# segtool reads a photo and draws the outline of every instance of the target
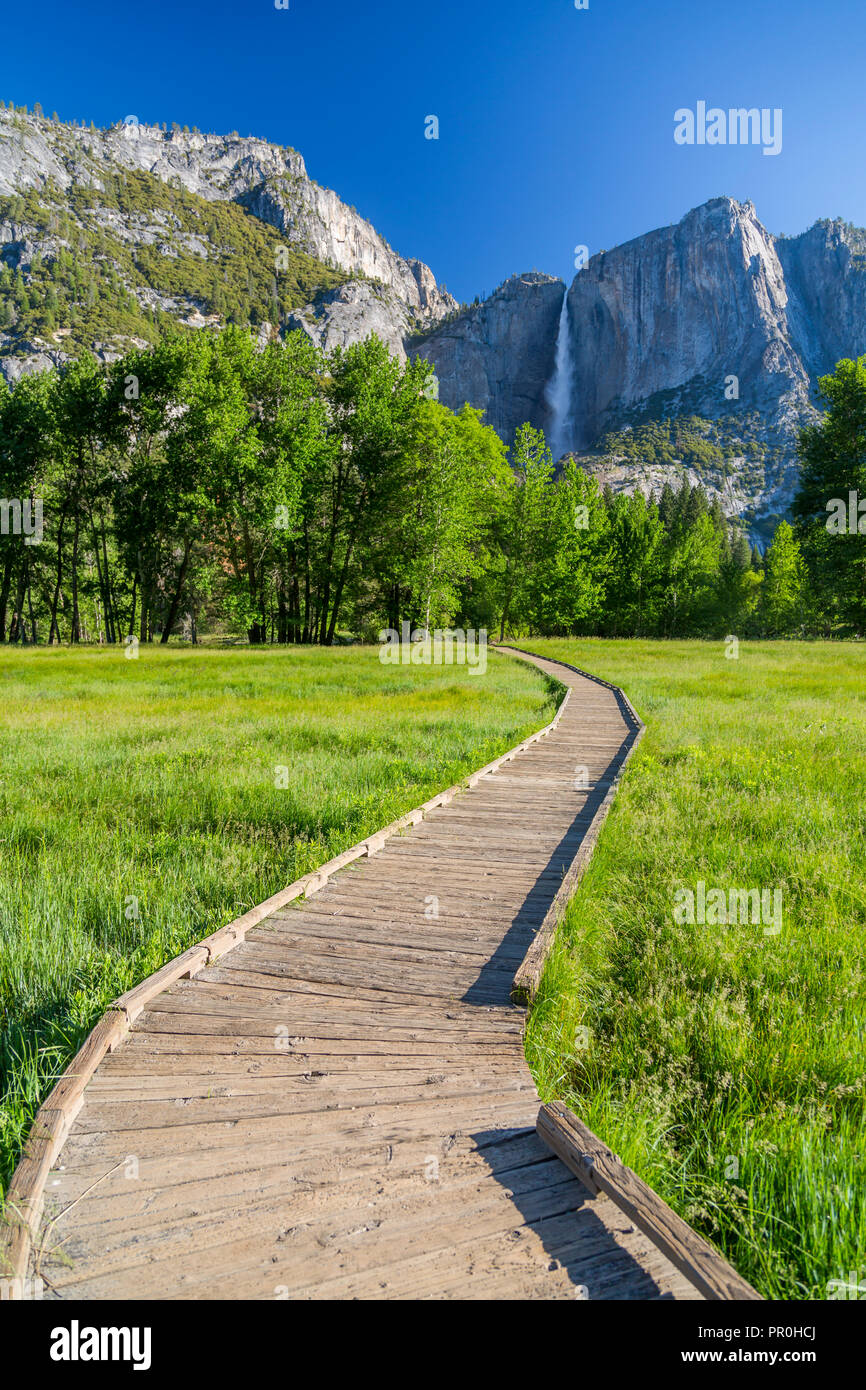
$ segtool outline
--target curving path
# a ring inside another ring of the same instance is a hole
[[[164,990],[135,1021],[125,1041],[99,1065],[48,1182],[36,1267],[55,1297],[81,1299],[200,1298],[697,1298],[695,1290],[608,1199],[594,1197],[536,1137],[537,1095],[522,1052],[524,1012],[510,1003],[511,979],[636,731],[616,693],[552,662],[531,658],[573,691],[556,731],[382,849],[338,873],[314,897],[275,912],[218,962]],[[588,767],[589,790],[575,790],[575,769]]]

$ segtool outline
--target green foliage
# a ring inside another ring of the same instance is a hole
[[[607,433],[598,444],[599,451],[656,465],[680,462],[686,465],[713,463],[720,464],[724,457],[720,449],[708,442],[705,433],[706,423],[694,416],[647,422],[630,429]]]
[[[724,471],[730,460],[744,456],[749,459],[761,460],[765,449],[754,436],[758,422],[755,415],[732,415],[713,421],[694,415],[671,413],[656,419],[636,420],[626,427],[602,435],[595,452],[653,466],[678,464],[692,468],[700,475]]]
[[[855,361],[841,360],[833,374],[820,378],[819,387],[828,409],[820,423],[803,430],[800,440],[801,480],[794,506],[797,533],[811,579],[815,605],[827,628],[862,635],[866,630],[866,506],[861,513],[859,504],[866,501],[866,356]]]
[[[456,415],[431,398],[432,368],[424,358],[401,364],[376,337],[324,355],[301,331],[262,347],[245,329],[230,324],[222,333],[170,331],[152,348],[135,348],[105,368],[86,353],[59,372],[27,377],[0,401],[0,496],[43,500],[47,543],[26,549],[20,536],[0,536],[0,636],[16,641],[171,639],[178,634],[245,634],[247,640],[331,644],[350,635],[374,636],[384,627],[458,625],[516,634],[631,636],[779,635],[814,630],[826,611],[799,557],[810,549],[783,525],[765,563],[700,485],[665,486],[658,500],[600,488],[572,459],[558,476],[543,434],[526,424],[517,434],[509,461],[496,434],[468,407]]]
[[[788,522],[781,522],[765,558],[765,575],[762,596],[762,608],[765,630],[772,636],[790,635],[802,626],[804,611],[805,568],[800,547]]]
[[[28,376],[0,401],[0,481],[8,497],[39,497],[45,502],[45,541],[29,550],[20,535],[0,541],[0,637],[13,641],[106,640],[168,641],[181,623],[194,641],[201,621],[213,630],[241,630],[256,644],[267,640],[334,643],[343,615],[358,631],[389,616],[447,620],[461,606],[465,585],[484,573],[491,545],[489,517],[512,482],[498,438],[471,409],[455,415],[429,399],[431,368],[425,360],[401,365],[375,337],[326,357],[300,331],[260,349],[246,330],[230,326],[220,334],[173,332],[151,349],[135,349],[104,369],[87,353],[60,371]]]
[[[542,432],[525,423],[517,432],[512,450],[511,462],[515,481],[502,535],[504,559],[501,608],[500,641],[512,617],[526,622],[537,603],[540,573],[551,558],[550,529],[554,500],[553,480],[554,462]]]
[[[53,248],[22,271],[0,266],[0,326],[13,328],[13,342],[23,344],[51,338],[61,329],[64,350],[89,348],[94,342],[135,337],[151,343],[174,328],[177,311],[214,316],[222,323],[249,325],[284,323],[289,312],[311,301],[318,291],[340,285],[347,277],[295,248],[284,246],[281,234],[231,201],[210,201],[144,171],[108,172],[99,168],[99,187],[75,185],[62,192],[52,182],[0,200],[0,218],[35,231]],[[158,306],[156,294],[173,302],[173,313]],[[122,234],[122,227],[134,231],[133,243]]]
[[[684,482],[677,492],[667,485],[657,505],[638,491],[633,494],[599,493],[597,483],[571,462],[557,479],[547,476],[534,501],[534,544],[515,551],[515,569],[519,575],[509,606],[502,605],[504,624],[512,630],[546,634],[576,633],[631,636],[746,632],[754,629],[761,576],[752,569],[749,545],[715,503],[711,508],[704,490]],[[518,515],[510,523],[510,546],[522,535]]]
[[[462,604],[462,591],[485,576],[495,552],[494,530],[513,485],[504,446],[494,432],[481,424],[481,412],[466,406],[456,415],[431,399],[425,407],[406,482],[407,494],[396,531],[382,530],[375,561],[379,580],[391,599],[391,626],[398,628],[401,608],[418,615],[422,627],[448,626]]]
[[[724,643],[534,642],[537,649],[621,684],[647,723],[647,734],[629,770],[579,891],[568,908],[528,1024],[527,1053],[543,1099],[564,1099],[596,1134],[725,1255],[768,1299],[826,1299],[828,1282],[864,1268],[866,1257],[866,1189],[863,1184],[864,1112],[862,937],[866,921],[866,866],[862,852],[862,811],[866,789],[866,655],[857,644],[740,644],[737,660],[728,660]],[[677,924],[674,893],[702,881],[709,887],[778,889],[782,894],[782,932],[764,936],[762,926]]]
[[[5,1189],[34,1113],[79,1045],[114,998],[206,935],[518,742],[552,716],[552,698],[534,671],[503,662],[491,664],[482,683],[461,667],[388,667],[374,650],[219,651],[146,648],[134,662],[115,650],[80,652],[0,648],[0,761],[0,818],[4,827],[0,881],[0,1191]],[[275,783],[278,765],[291,769],[287,788]]]

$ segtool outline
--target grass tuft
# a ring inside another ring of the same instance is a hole
[[[866,1278],[864,926],[866,922],[866,647],[850,644],[740,644],[739,660],[725,660],[723,644],[688,642],[532,641],[532,649],[570,662],[623,686],[649,728],[626,776],[586,875],[560,928],[528,1026],[527,1054],[544,1100],[562,1099],[668,1202],[708,1238],[768,1299],[827,1299],[830,1279]],[[681,925],[674,919],[675,892],[702,881],[719,889],[781,889],[784,917],[779,935],[764,935],[763,925]]]
[[[524,664],[492,658],[485,675],[470,675],[465,667],[389,667],[372,648],[249,650],[143,648],[136,662],[116,650],[0,649],[0,1148],[0,1190],[5,1190],[35,1111],[111,1000],[212,931],[520,741],[553,716],[553,686]]]

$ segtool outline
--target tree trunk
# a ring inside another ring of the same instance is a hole
[[[62,542],[67,512],[65,506],[61,513],[58,530],[57,547],[57,566],[55,587],[52,601],[48,644],[53,644],[55,636],[59,644],[59,626],[57,622],[57,610],[60,596],[62,580]]]
[[[333,644],[337,619],[342,600],[346,580],[348,576],[350,563],[356,538],[356,532],[348,542],[346,554],[334,597],[325,645],[329,646]],[[324,626],[324,614],[323,616],[323,628]]]
[[[6,618],[9,592],[11,584],[13,561],[13,553],[10,546],[4,565],[2,583],[0,583],[0,643],[5,643],[6,627]]]
[[[97,533],[91,512],[91,520],[100,586],[103,600],[104,618],[107,643],[114,644],[116,639],[114,602],[111,592],[104,521],[101,523],[100,532]],[[100,538],[102,547],[102,558],[100,563]]]
[[[312,641],[311,611],[311,581],[309,547],[308,524],[305,516],[304,521],[305,571],[304,627],[302,637],[303,644]]]
[[[33,646],[37,645],[37,630],[33,607],[32,596],[32,581],[30,571],[30,564],[28,558],[27,565],[27,598],[31,629],[31,639]]]
[[[22,565],[19,574],[17,583],[15,608],[10,629],[10,643],[19,641],[25,645],[27,641],[23,612],[23,608],[26,590],[28,564],[26,560]]]
[[[176,589],[170,605],[167,617],[164,623],[161,639],[161,644],[167,644],[176,619],[181,600],[183,587],[191,552],[191,541],[187,541],[185,545],[183,559],[179,573]]]
[[[140,594],[140,599],[141,607],[139,633],[139,641],[141,645],[146,644],[148,635],[148,617],[149,593],[145,585],[144,571],[141,565],[141,561],[139,556]]]
[[[72,557],[72,621],[71,640],[74,645],[80,642],[80,623],[78,577],[77,573],[79,544],[80,523],[78,507],[76,502]]]
[[[367,492],[366,487],[359,498],[355,515],[355,520],[348,539],[345,557],[334,597],[325,645],[331,646],[333,642],[337,619],[346,582],[348,577],[351,559],[361,526],[361,520],[367,500]],[[323,614],[323,631],[325,614]]]
[[[300,592],[298,576],[294,574],[292,580],[291,603],[291,615],[292,619],[291,630],[291,640],[297,644],[301,638],[301,623]]]
[[[105,525],[103,520],[101,528],[103,552],[103,566],[106,579],[106,587],[109,604],[110,624],[111,635],[110,639],[113,644],[120,640],[119,625],[119,617],[111,582],[111,571],[108,563]]]
[[[134,575],[131,604],[131,611],[125,635],[133,635],[134,631],[136,610],[137,598],[137,588],[138,576],[136,572]]]
[[[342,503],[343,481],[344,483],[342,464],[338,471],[333,498],[331,523],[323,571],[323,580],[321,596],[321,609],[319,622],[317,626],[319,643],[325,646],[328,633],[328,618],[330,605],[331,573],[336,542],[339,519]]]
[[[96,603],[96,619],[97,641],[99,641],[100,625],[104,626],[106,644],[109,640],[109,603],[105,578],[100,553],[99,540],[91,512],[89,517],[94,548],[94,553],[100,599]],[[99,610],[100,602],[102,607],[102,615]]]

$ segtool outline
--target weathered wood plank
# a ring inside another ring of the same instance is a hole
[[[604,1144],[562,1102],[554,1102],[541,1107],[537,1124],[539,1136],[594,1193],[605,1192],[708,1300],[759,1300],[760,1296],[709,1243],[702,1238]]]
[[[538,1099],[523,1054],[524,1015],[510,1000],[513,975],[563,899],[640,721],[616,691],[551,662],[537,661],[568,690],[549,727],[237,919],[116,1002],[112,1027],[130,1029],[121,1048],[92,1057],[62,1093],[64,1124],[34,1143],[28,1195],[45,1183],[53,1219],[46,1231],[60,1253],[50,1267],[53,1288],[62,1298],[273,1298],[276,1284],[298,1297],[575,1297],[575,1284],[585,1283],[594,1297],[692,1297],[694,1292],[666,1256],[606,1198],[592,1201],[535,1135]],[[133,1156],[137,1174],[131,1180],[123,1165]]]

